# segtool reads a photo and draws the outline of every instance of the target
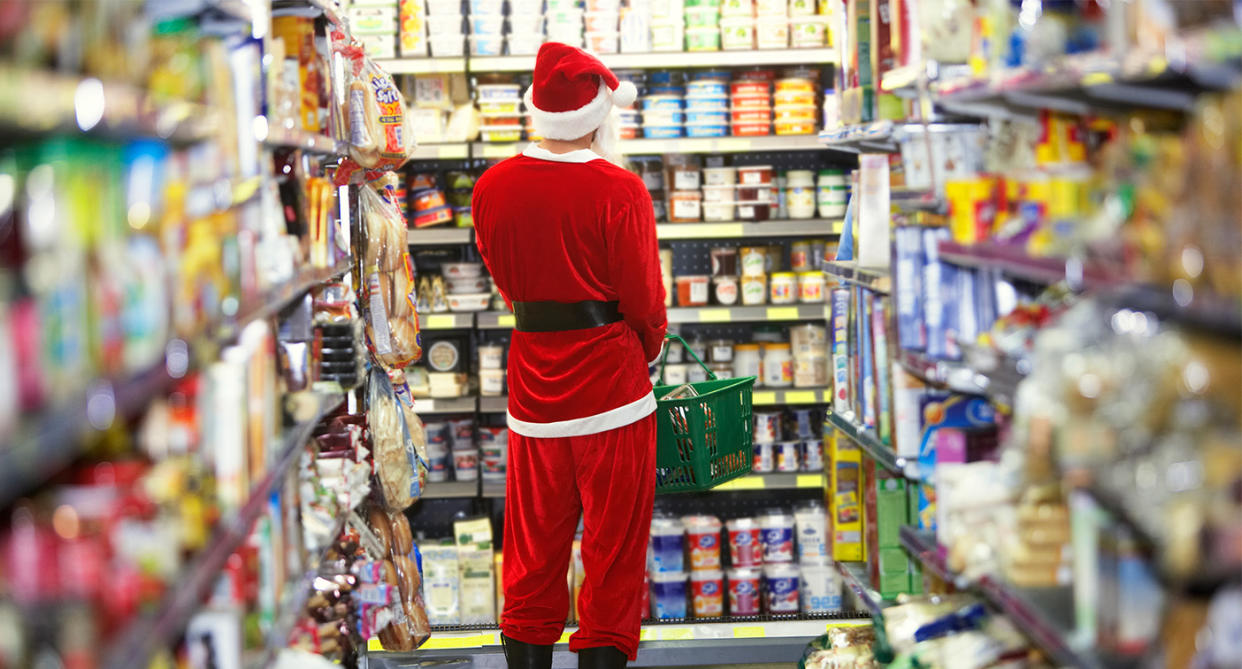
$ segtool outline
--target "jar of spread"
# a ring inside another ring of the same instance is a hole
[[[736,276],[717,276],[712,278],[713,286],[713,292],[716,302],[721,305],[730,306],[738,302],[740,290],[738,279]]]
[[[825,297],[826,280],[823,271],[806,271],[798,274],[799,300],[804,303],[824,303]]]
[[[676,276],[677,298],[678,306],[686,307],[707,305],[709,295],[709,277],[700,275]]]
[[[789,387],[793,382],[793,362],[790,345],[783,343],[771,343],[763,346],[762,364],[764,385],[773,388]]]
[[[791,272],[777,272],[772,275],[770,289],[770,299],[772,304],[791,304],[797,302],[798,290],[797,275]]]
[[[743,276],[762,276],[766,274],[766,247],[741,247],[740,263]]]
[[[730,340],[722,339],[708,341],[708,351],[709,361],[713,363],[731,363],[733,358],[734,343]]]
[[[679,191],[684,190],[697,190],[702,186],[701,173],[701,163],[698,156],[681,154],[676,156],[670,156],[668,160],[669,164],[670,180],[673,190]]]
[[[729,363],[713,363],[709,365],[709,369],[720,379],[732,378],[732,365]]]
[[[767,285],[766,277],[762,274],[757,275],[744,275],[741,279],[741,300],[743,305],[751,306],[764,304],[766,301]]]
[[[710,250],[711,272],[714,277],[729,276],[738,276],[738,250],[733,247],[717,247]]]
[[[732,367],[734,378],[753,377],[761,377],[762,373],[760,346],[756,343],[741,343],[734,347]]]
[[[790,249],[790,262],[791,270],[795,272],[804,272],[811,269],[811,243],[808,241],[796,241],[791,244]]]
[[[678,190],[671,193],[669,205],[668,220],[674,223],[682,223],[699,222],[701,218],[701,191],[697,190]]]
[[[791,170],[786,175],[786,202],[789,219],[808,219],[814,217],[816,211],[817,201],[816,186],[813,172],[809,170]]]

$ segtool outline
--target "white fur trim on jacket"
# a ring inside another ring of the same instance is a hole
[[[533,86],[528,88],[524,96],[525,105],[531,114],[534,127],[538,134],[545,138],[559,140],[574,140],[592,133],[602,124],[612,107],[612,95],[608,87],[601,82],[598,94],[591,102],[577,109],[560,112],[549,112],[538,109],[533,102]]]
[[[646,417],[656,410],[657,406],[653,391],[636,401],[592,416],[547,423],[537,423],[518,420],[508,413],[507,422],[509,429],[525,437],[541,438],[553,438],[591,435],[626,426]]]

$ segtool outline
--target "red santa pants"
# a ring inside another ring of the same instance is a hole
[[[654,413],[630,425],[593,435],[558,438],[530,438],[510,432],[505,508],[503,579],[505,599],[501,628],[506,637],[531,644],[550,645],[560,640],[570,607],[566,577],[579,516],[583,517],[582,555],[585,577],[578,603],[579,630],[570,638],[570,650],[613,645],[635,660],[639,639],[643,582],[655,484],[656,423]]]

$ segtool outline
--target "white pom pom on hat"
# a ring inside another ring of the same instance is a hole
[[[537,56],[531,84],[524,97],[536,131],[544,138],[570,140],[581,138],[595,131],[601,125],[613,106],[628,107],[636,101],[637,90],[632,82],[619,80],[599,59],[581,49],[564,44],[551,42],[542,45]]]

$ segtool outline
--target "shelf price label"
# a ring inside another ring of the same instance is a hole
[[[761,625],[756,625],[742,626],[740,625],[733,628],[733,634],[734,638],[764,638],[766,635],[765,627]]]
[[[722,152],[739,152],[748,151],[751,147],[751,143],[748,139],[742,138],[723,138],[718,141],[718,150]]]
[[[695,639],[693,629],[688,627],[671,627],[661,630],[660,638],[663,640],[691,640]]]
[[[727,491],[734,490],[758,490],[766,488],[766,483],[762,476],[756,476],[752,475],[738,478],[724,483],[716,487],[715,490]]]
[[[789,404],[811,404],[818,402],[817,393],[814,391],[788,391],[785,395],[785,402]]]
[[[456,320],[455,316],[448,314],[427,315],[424,324],[425,329],[449,329],[456,326]]]
[[[767,320],[796,320],[800,318],[799,308],[794,305],[789,307],[769,307],[767,310]]]
[[[796,486],[799,488],[820,488],[823,484],[823,474],[799,474],[796,479]]]
[[[762,391],[752,393],[752,405],[772,405],[776,404],[776,393],[771,391]]]
[[[729,309],[700,309],[698,312],[698,322],[708,323],[721,322],[727,322],[731,320],[731,314]]]

